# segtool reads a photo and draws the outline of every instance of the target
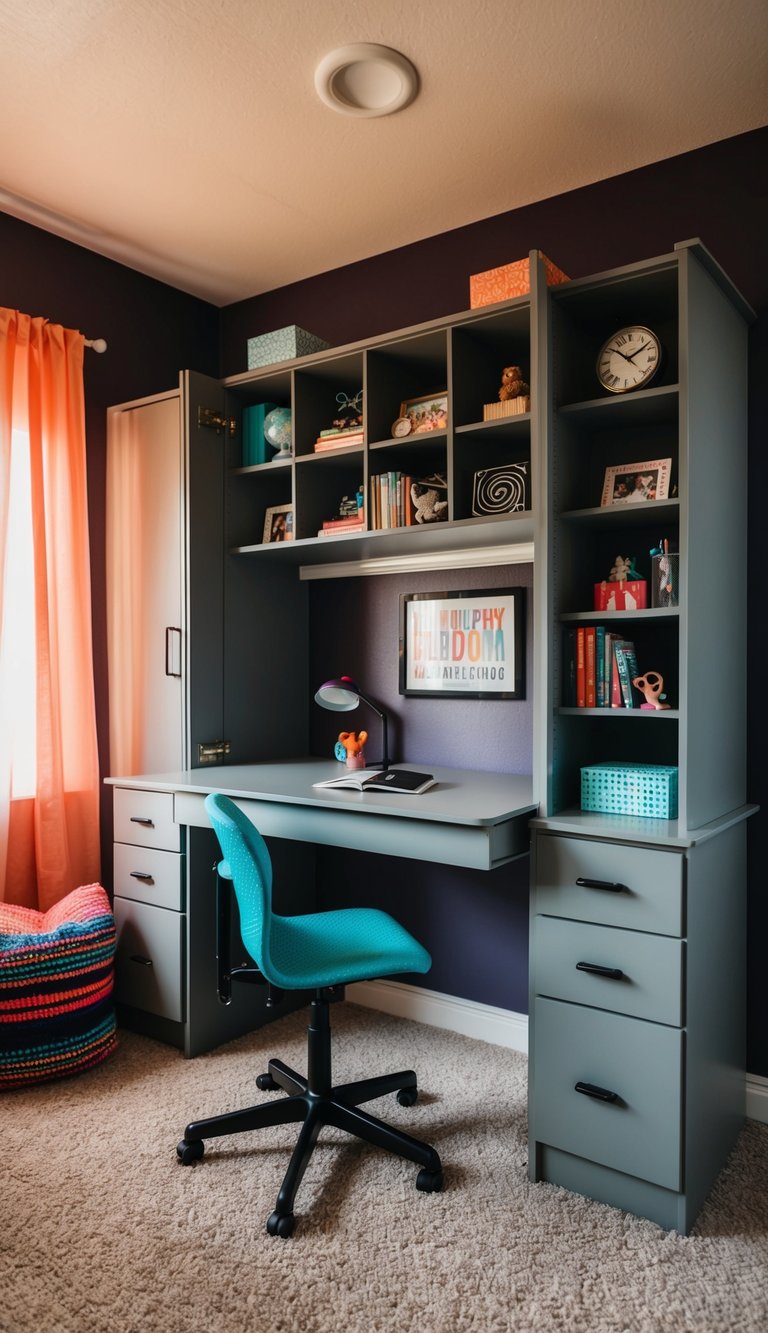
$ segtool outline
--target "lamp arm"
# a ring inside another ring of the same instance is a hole
[[[366,703],[379,717],[382,723],[383,743],[383,749],[382,770],[387,771],[389,767],[388,736],[388,721],[386,712],[381,708],[368,696],[360,690],[358,685],[356,689],[359,699]]]

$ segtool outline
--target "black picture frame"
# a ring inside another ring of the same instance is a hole
[[[525,700],[526,616],[526,587],[515,587],[400,594],[399,693],[410,697],[515,700]]]

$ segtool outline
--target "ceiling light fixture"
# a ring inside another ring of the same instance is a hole
[[[369,43],[358,43],[338,48],[324,57],[315,70],[315,87],[319,96],[326,105],[343,114],[361,117],[378,117],[390,114],[408,105],[416,95],[419,83],[417,71],[408,59],[398,51],[381,45]]]

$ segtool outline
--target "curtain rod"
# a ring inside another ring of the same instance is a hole
[[[84,341],[85,346],[90,348],[99,353],[104,353],[107,349],[107,342],[104,338],[90,339],[85,338]]]

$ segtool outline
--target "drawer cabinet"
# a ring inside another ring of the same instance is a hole
[[[664,1227],[688,1233],[734,1141],[744,1115],[744,899],[745,829],[743,823],[664,850],[619,837],[583,838],[548,830],[543,819],[534,824],[532,865],[529,1076],[530,1174],[654,1220]]]
[[[683,971],[683,944],[681,940],[603,926],[542,916],[537,922],[533,940],[532,965],[536,973],[538,994],[679,1027],[682,1023]]]
[[[175,1022],[183,1020],[182,996],[182,958],[184,919],[183,914],[138,902],[115,898],[114,910],[117,932],[115,997],[118,1002]]]
[[[539,1052],[534,1067],[538,1133],[550,1145],[673,1190],[681,1186],[681,1072],[682,1032],[672,1028],[552,1000],[536,1000],[534,1019]]]

